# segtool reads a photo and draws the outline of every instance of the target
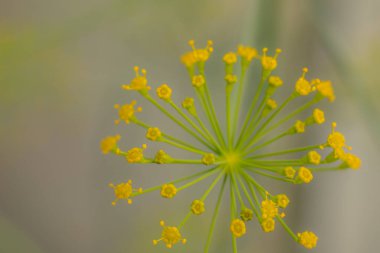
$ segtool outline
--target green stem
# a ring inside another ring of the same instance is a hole
[[[290,132],[286,131],[281,134],[261,144],[262,145],[254,146],[252,149],[246,150],[256,143],[253,139],[244,149],[245,154],[248,154],[260,149],[284,137],[285,136],[289,135],[289,133]]]
[[[264,158],[267,157],[278,156],[286,154],[299,152],[312,150],[320,147],[320,145],[312,145],[314,146],[309,146],[293,149],[286,150],[270,153],[254,156],[247,158],[250,159]]]
[[[240,175],[239,173],[237,177],[241,187],[248,200],[248,201],[250,204],[257,218],[261,217],[260,216],[258,211],[257,208],[253,202],[251,197],[248,192],[246,187],[245,187],[244,183],[241,178]],[[258,206],[259,208],[259,205]]]
[[[197,173],[178,179],[168,182],[170,184],[174,184],[189,180],[196,177],[201,176],[205,174],[209,173],[216,169],[215,167],[208,170]],[[147,189],[140,192],[132,193],[131,196],[132,197],[138,196],[143,194],[152,192],[162,188],[162,185],[158,185]]]
[[[205,247],[204,253],[208,253],[211,243],[212,236],[215,228],[217,217],[219,213],[221,203],[225,187],[227,178],[227,175],[225,174],[221,188],[219,194],[216,205],[214,211],[211,223],[210,228],[207,239]]]
[[[220,166],[216,166],[212,168],[215,170],[208,172],[208,173],[203,175],[192,181],[182,186],[177,189],[178,192],[187,188],[207,178],[217,172],[217,168]]]
[[[277,219],[283,227],[291,236],[296,242],[298,241],[298,237],[297,236],[289,227],[282,218],[278,215],[277,216],[276,215]]]
[[[194,132],[185,125],[180,121],[172,115],[163,107],[155,100],[149,95],[145,95],[144,97],[154,105],[169,118],[176,123],[201,143],[210,149],[213,150],[213,147],[211,146],[201,138]]]
[[[218,183],[222,176],[226,174],[224,170],[218,175],[218,176],[212,183],[209,188],[208,188],[204,194],[201,199],[203,201],[205,201],[210,192],[211,192],[216,185]]]
[[[174,102],[170,100],[169,103],[189,124],[200,134],[206,139],[210,141],[214,146],[214,147],[213,151],[216,152],[222,149],[220,147],[214,140],[212,135],[206,135],[204,131],[203,131],[187,116]]]
[[[257,101],[259,98],[265,82],[266,78],[262,72],[262,75],[260,83],[256,91],[250,107],[248,112],[245,118],[243,126],[239,137],[237,143],[236,147],[238,148],[241,144],[242,139],[244,139],[243,136],[244,136],[248,126],[248,122],[249,123],[253,121],[250,121],[252,114],[256,106]],[[258,113],[258,109],[255,114],[257,115]],[[264,97],[263,102],[265,99]]]
[[[165,138],[162,138],[159,140],[165,143],[169,144],[178,148],[189,151],[195,153],[204,155],[208,153],[207,152],[193,148],[193,147],[183,145],[170,140]]]

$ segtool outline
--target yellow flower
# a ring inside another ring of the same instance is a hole
[[[186,67],[192,67],[196,62],[196,60],[194,56],[194,52],[192,51],[190,52],[188,52],[183,55],[182,54],[181,61]]]
[[[190,109],[190,108],[194,107],[194,99],[190,97],[188,97],[184,99],[182,103],[182,107],[186,109]]]
[[[275,227],[275,220],[271,218],[266,219],[262,220],[261,225],[262,228],[264,232],[270,232],[274,231]]]
[[[191,205],[191,210],[193,214],[198,215],[203,214],[201,213],[205,212],[205,206],[203,201],[201,200],[194,200]]]
[[[281,53],[281,49],[276,49],[276,53],[274,57],[267,56],[266,54],[268,50],[269,49],[265,48],[263,50],[263,55],[261,58],[261,62],[263,69],[267,71],[271,71],[275,69],[277,66],[277,58],[280,53]]]
[[[236,237],[240,237],[244,235],[246,232],[246,228],[245,224],[242,220],[238,219],[234,219],[231,223],[230,228],[231,233]]]
[[[125,183],[121,183],[115,186],[114,184],[110,183],[109,186],[114,189],[114,193],[116,198],[116,200],[112,202],[112,205],[116,205],[116,202],[121,199],[126,199],[129,205],[130,204],[132,203],[131,194],[132,194],[134,190],[132,187],[132,180],[129,180],[129,181]],[[142,187],[135,191],[142,192]]]
[[[238,52],[237,50],[238,55],[242,57],[242,58],[248,62],[252,61],[252,59],[256,57],[258,54],[257,50],[254,48],[247,46],[239,45],[238,48]]]
[[[171,158],[164,150],[159,150],[156,154],[154,160],[154,162],[160,164],[164,164],[168,162]]]
[[[315,247],[316,247],[318,239],[318,238],[314,233],[309,231],[306,231],[298,234],[298,239],[299,243],[305,247],[306,248],[311,249]]]
[[[160,193],[162,197],[167,198],[173,198],[176,194],[177,192],[177,188],[172,184],[164,184],[161,189],[161,192]]]
[[[361,159],[355,155],[353,154],[347,153],[346,155],[345,153],[343,160],[346,165],[350,168],[354,169],[355,170],[360,168],[361,164]]]
[[[233,52],[228,52],[230,53],[226,53],[223,58],[223,61],[227,64],[231,64],[236,63],[237,59],[237,57],[235,53]]]
[[[309,163],[317,165],[320,164],[321,158],[321,156],[318,152],[314,151],[310,151],[307,156],[308,160]]]
[[[310,82],[305,79],[305,75],[308,71],[308,69],[304,67],[302,76],[298,79],[295,85],[295,90],[299,95],[304,96],[305,96],[311,93],[312,91],[312,87],[310,83]]]
[[[325,121],[324,112],[321,110],[317,108],[315,110],[314,108],[313,114],[313,118],[315,123],[320,124],[324,123]]]
[[[310,183],[313,179],[313,175],[312,173],[308,168],[304,167],[300,167],[300,169],[298,171],[298,177],[302,182],[306,183]]]
[[[325,97],[331,102],[333,102],[335,99],[334,91],[332,85],[330,81],[323,81],[316,84],[316,88],[319,93],[320,94]]]
[[[269,98],[266,102],[266,106],[269,107],[267,108],[272,110],[276,108],[277,108],[277,104],[275,100]]]
[[[271,200],[265,199],[267,200],[263,200],[261,204],[262,218],[265,219],[270,219],[275,217],[278,213],[278,208],[276,203]]]
[[[171,98],[172,93],[172,89],[166,84],[163,84],[156,89],[157,96],[161,99],[166,100],[164,101],[169,101]]]
[[[161,130],[160,132],[159,128],[155,127],[151,127],[150,129],[149,127],[146,134],[146,138],[153,141],[159,140],[159,139],[162,135]]]
[[[109,136],[105,138],[101,141],[100,147],[103,154],[108,154],[109,152],[116,151],[117,149],[117,144],[121,137],[119,136],[121,135],[118,135],[114,136]]]
[[[160,224],[163,228],[162,235],[161,233],[161,238],[158,240],[153,240],[153,244],[155,245],[159,244],[157,243],[162,240],[165,244],[167,248],[172,248],[175,243],[181,242],[184,244],[186,243],[186,239],[183,238],[178,228],[179,227],[171,226],[165,226],[165,225],[164,221],[160,221]]]
[[[119,124],[120,121],[121,119],[122,120],[127,124],[129,124],[131,120],[133,122],[135,119],[135,112],[141,112],[142,110],[141,106],[140,108],[139,106],[136,111],[134,108],[136,102],[134,99],[130,104],[126,104],[122,106],[121,106],[117,104],[113,107],[118,110],[118,112],[120,120],[115,121],[116,124]]]
[[[290,202],[288,197],[284,194],[280,194],[276,196],[278,207],[282,208],[286,208],[288,206],[289,202]]]
[[[279,87],[283,85],[283,82],[281,78],[277,76],[270,76],[268,80],[269,85],[271,85],[273,87]]]
[[[288,166],[284,168],[284,173],[287,178],[292,179],[293,179],[296,173],[296,171],[293,167],[289,166]]]
[[[202,87],[205,83],[205,80],[203,75],[195,75],[197,76],[193,76],[192,81],[192,85],[197,88],[198,88]]]
[[[303,121],[297,120],[295,124],[294,125],[294,129],[296,133],[304,133],[305,131],[305,123]]]
[[[144,159],[143,152],[146,148],[147,147],[145,143],[144,145],[143,143],[142,148],[140,148],[136,147],[129,150],[126,154],[126,158],[129,163],[136,163],[140,162]]]
[[[332,133],[330,134],[329,135],[327,139],[327,144],[332,148],[336,150],[336,149],[340,149],[344,147],[345,147],[345,138],[343,134],[335,131],[336,125],[336,124],[334,121],[332,124]]]
[[[210,39],[208,42],[206,48],[202,49],[196,49],[194,40],[190,40],[189,43],[193,50],[193,55],[197,63],[198,62],[204,62],[208,60],[210,55],[213,51],[213,46],[212,48],[213,43]]]
[[[141,70],[142,75],[139,74],[139,67],[135,66],[134,68],[135,74],[136,72],[136,77],[133,79],[132,80],[130,84],[123,85],[122,88],[126,90],[146,91],[147,91],[151,89],[152,88],[147,85],[146,70],[144,69]]]
[[[225,80],[229,86],[230,85],[235,84],[237,81],[237,77],[236,75],[228,74],[225,76]]]
[[[240,216],[243,221],[248,221],[252,220],[253,216],[253,211],[251,209],[247,208],[243,208],[240,213]]]
[[[207,165],[211,165],[215,163],[215,155],[211,153],[207,153],[209,154],[205,154],[202,158],[202,160],[201,160],[203,164]]]

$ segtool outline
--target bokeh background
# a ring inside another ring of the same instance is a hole
[[[185,214],[191,200],[201,193],[202,187],[184,192],[173,201],[166,201],[154,194],[139,197],[131,207],[122,203],[116,207],[110,206],[113,199],[112,190],[107,187],[109,182],[120,182],[130,178],[142,186],[155,185],[200,168],[131,165],[119,157],[101,155],[98,141],[106,135],[121,133],[123,137],[122,145],[127,148],[144,143],[144,131],[133,126],[114,126],[113,121],[117,116],[113,108],[114,103],[128,102],[136,96],[121,90],[120,84],[128,82],[134,75],[132,68],[135,64],[147,68],[150,84],[154,87],[166,81],[175,88],[175,97],[178,101],[191,91],[186,72],[178,57],[188,49],[187,41],[193,37],[201,45],[211,38],[215,43],[215,52],[207,66],[214,100],[223,101],[223,67],[221,60],[223,53],[234,49],[238,43],[248,43],[255,47],[283,48],[277,71],[291,88],[304,65],[310,67],[310,76],[331,79],[335,85],[337,100],[331,105],[324,103],[329,121],[336,120],[339,127],[364,163],[361,170],[317,174],[314,182],[307,186],[296,186],[267,181],[266,186],[276,192],[288,192],[292,201],[287,218],[288,224],[297,231],[311,229],[319,235],[320,241],[314,252],[332,253],[377,252],[380,229],[378,213],[380,206],[380,172],[379,168],[380,134],[380,80],[378,71],[380,64],[380,0],[318,0],[313,1],[297,0],[203,0],[185,1],[163,0],[155,1],[85,0],[79,1],[15,0],[9,1],[1,0],[0,5],[0,252],[58,253],[65,252],[76,253],[169,252],[163,245],[153,247],[151,239],[159,237],[160,231],[158,220],[164,219],[173,224],[180,221]],[[263,234],[255,223],[249,227],[249,233],[239,241],[239,252],[307,252],[295,243],[280,226],[273,234]],[[191,219],[184,232],[189,241],[188,245],[175,247],[171,252],[202,252],[211,213],[197,219]],[[229,217],[228,208],[224,205],[210,252],[231,252],[230,236],[227,231]],[[170,130],[170,124],[151,107],[142,103],[144,107],[143,118],[151,122],[160,122]],[[329,131],[327,124],[323,130],[298,141],[305,144],[323,140]]]

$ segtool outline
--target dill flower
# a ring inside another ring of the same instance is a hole
[[[128,84],[123,85],[122,89],[129,92],[134,92],[159,110],[165,119],[172,121],[187,135],[195,139],[196,144],[190,144],[181,138],[161,129],[158,123],[142,121],[137,113],[142,111],[135,100],[123,105],[115,104],[119,118],[115,123],[135,124],[146,130],[145,138],[163,145],[159,150],[147,149],[146,143],[139,147],[133,147],[126,151],[118,145],[120,135],[108,136],[101,141],[100,148],[103,153],[125,157],[128,162],[147,165],[174,164],[181,167],[190,164],[202,166],[203,170],[168,182],[164,182],[149,188],[133,188],[131,180],[116,185],[110,184],[116,198],[113,205],[119,200],[126,200],[131,204],[133,198],[153,192],[158,192],[163,198],[172,199],[183,190],[201,183],[207,179],[211,180],[204,193],[190,203],[188,212],[181,221],[174,221],[177,226],[167,226],[163,221],[159,222],[162,228],[161,237],[152,241],[155,245],[162,241],[167,248],[187,241],[182,235],[183,230],[190,218],[211,211],[213,214],[204,252],[209,252],[220,208],[227,192],[229,193],[230,207],[229,229],[232,238],[233,252],[237,253],[237,239],[247,234],[247,222],[255,218],[265,232],[273,232],[279,223],[293,240],[308,249],[316,247],[318,238],[311,230],[296,234],[286,223],[284,210],[291,202],[285,194],[273,194],[259,182],[264,177],[290,184],[310,184],[319,171],[358,169],[361,165],[361,159],[347,151],[353,149],[346,144],[346,137],[340,132],[336,131],[337,125],[333,120],[331,133],[316,143],[295,148],[279,149],[275,142],[281,139],[286,139],[292,142],[311,125],[321,126],[326,120],[325,112],[315,106],[326,98],[330,103],[336,99],[331,81],[323,81],[306,77],[309,70],[303,67],[300,77],[290,83],[273,74],[278,65],[278,57],[282,50],[276,49],[274,54],[270,54],[269,49],[263,48],[261,55],[258,50],[249,46],[239,45],[236,50],[226,53],[220,61],[225,66],[224,81],[226,97],[225,106],[216,108],[213,102],[205,70],[208,59],[213,55],[213,41],[208,41],[205,48],[197,48],[193,39],[189,43],[191,50],[182,55],[181,60],[189,74],[189,85],[193,86],[197,101],[192,97],[176,97],[175,90],[165,83],[155,88],[155,94],[148,85],[147,70],[134,67],[135,75]],[[247,84],[246,75],[255,59],[261,63],[261,76],[254,95],[247,97],[250,105],[247,111],[243,110],[242,105]],[[173,157],[165,152],[165,144],[188,152],[197,158]],[[284,109],[301,96],[307,102],[287,114]],[[279,89],[289,88],[287,99],[281,102],[272,97]],[[209,194],[219,189],[215,208],[209,206]],[[225,110],[225,120],[217,117],[217,110]],[[311,114],[306,119],[301,118],[301,113],[307,111]],[[327,155],[323,155],[318,150],[327,150]],[[292,156],[285,159],[280,156]],[[288,130],[283,131],[281,126]]]

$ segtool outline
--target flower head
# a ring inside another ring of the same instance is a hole
[[[162,135],[162,134],[159,128],[155,127],[152,127],[148,128],[146,135],[146,138],[153,141],[159,140]]]
[[[132,79],[131,83],[129,84],[123,85],[122,88],[126,90],[133,90],[145,92],[151,89],[152,88],[147,85],[146,70],[144,69],[141,70],[142,75],[139,74],[139,67],[135,66],[134,68],[136,75],[136,77]]]
[[[105,138],[101,141],[100,147],[103,154],[108,154],[109,152],[116,151],[117,149],[117,144],[121,137],[119,136],[121,135],[117,135],[113,136],[109,136]]]
[[[299,242],[302,245],[306,248],[311,249],[315,247],[316,247],[318,239],[318,238],[314,233],[309,231],[306,231],[298,234]]]
[[[114,193],[116,198],[116,200],[112,202],[112,205],[116,205],[116,202],[119,200],[123,199],[127,200],[128,204],[131,204],[132,202],[131,196],[133,192],[137,192],[141,193],[142,192],[142,188],[140,188],[136,190],[132,188],[132,180],[129,180],[129,181],[125,183],[121,183],[117,185],[110,183],[109,186],[114,189]]]
[[[118,110],[118,112],[120,120],[116,120],[115,123],[117,124],[122,120],[127,124],[128,124],[132,121],[134,121],[136,120],[135,116],[135,112],[141,112],[143,108],[139,107],[138,106],[136,110],[134,107],[137,101],[133,100],[130,104],[126,104],[121,106],[117,104],[113,107]]]
[[[204,202],[201,200],[194,200],[191,205],[191,210],[193,214],[198,215],[203,214],[201,213],[205,212],[205,209]]]
[[[172,184],[164,184],[161,189],[161,193],[160,193],[162,197],[166,198],[170,198],[169,199],[174,197],[177,193],[177,188]]]
[[[171,226],[166,226],[164,222],[165,221],[160,221],[160,224],[163,228],[162,235],[161,233],[161,238],[158,240],[153,240],[153,244],[155,245],[158,244],[159,241],[163,241],[165,244],[167,248],[172,248],[174,244],[181,242],[184,244],[186,243],[186,239],[183,238],[178,228],[179,227]]]
[[[231,233],[236,237],[240,237],[244,235],[246,232],[246,228],[245,224],[242,220],[238,219],[233,219],[231,223],[230,228]]]
[[[144,145],[143,143],[142,148],[135,147],[126,152],[126,158],[129,163],[137,163],[143,161],[144,157],[143,152],[146,148],[147,147],[145,143]]]
[[[193,200],[189,209],[179,226],[166,226],[164,222],[160,223],[163,228],[160,239],[152,241],[156,244],[162,240],[169,249],[179,242],[186,243],[180,232],[192,215],[197,216],[203,213],[213,191],[219,190],[217,201],[213,216],[211,236],[223,197],[229,193],[231,222],[229,227],[234,241],[246,233],[246,222],[255,218],[265,233],[274,231],[276,223],[284,227],[293,240],[307,248],[315,248],[318,238],[314,233],[307,231],[296,235],[286,223],[284,209],[291,204],[286,194],[273,194],[260,182],[261,177],[293,184],[310,183],[319,171],[358,169],[361,164],[360,158],[350,153],[351,147],[347,146],[345,136],[336,130],[336,123],[332,122],[332,131],[325,140],[321,140],[316,143],[293,147],[298,143],[295,139],[310,126],[319,127],[327,120],[323,111],[315,107],[324,97],[333,102],[335,95],[331,82],[318,79],[307,80],[306,74],[309,70],[305,68],[293,87],[286,87],[285,82],[273,73],[278,66],[277,58],[281,50],[277,49],[273,56],[267,55],[268,49],[264,48],[261,55],[252,47],[239,45],[236,52],[227,52],[219,62],[224,66],[224,73],[220,76],[224,79],[225,105],[215,105],[209,87],[213,83],[206,80],[205,62],[210,58],[214,48],[210,40],[204,48],[195,48],[195,42],[190,40],[191,51],[186,53],[180,58],[189,74],[189,81],[198,99],[196,100],[189,94],[174,94],[166,83],[155,88],[158,97],[150,95],[146,77],[146,71],[135,67],[136,75],[129,84],[123,86],[124,90],[136,90],[139,96],[157,109],[163,124],[169,121],[182,129],[162,133],[158,124],[152,125],[153,117],[146,117],[146,121],[136,118],[136,112],[142,111],[141,107],[136,107],[136,100],[128,104],[114,106],[118,110],[119,118],[116,123],[123,121],[127,124],[132,123],[146,131],[145,136],[148,140],[156,141],[155,145],[168,145],[175,149],[182,150],[177,157],[171,157],[160,147],[151,153],[144,154],[147,145],[132,148],[125,152],[118,143],[120,136],[109,136],[102,140],[101,149],[103,153],[110,153],[127,158],[128,163],[138,163],[148,165],[174,164],[178,167],[183,167],[189,164],[202,167],[199,171],[144,190],[132,188],[132,181],[115,185],[111,184],[116,200],[123,199],[130,203],[135,196],[157,191],[163,198],[173,199],[178,192],[204,183],[207,187],[201,196]],[[251,61],[256,58],[261,62],[261,77],[254,93],[244,93],[245,87],[248,83],[247,72]],[[279,86],[284,86],[282,93],[289,96],[283,101],[275,101],[273,97]],[[322,158],[317,148],[327,149],[327,155]],[[292,147],[284,148],[277,141],[286,139],[283,144],[289,143]],[[311,115],[305,119],[298,118],[303,111]],[[188,142],[181,137],[185,136],[194,138]],[[246,103],[250,104],[246,111],[241,107]],[[314,92],[315,96],[306,96]],[[179,105],[174,101],[183,101]],[[297,105],[298,98],[302,104]],[[226,113],[219,118],[221,112]],[[315,134],[315,139],[321,135]],[[192,154],[187,157],[186,152]],[[238,59],[241,64],[236,64]]]
[[[298,171],[298,175],[297,176],[300,181],[304,183],[310,183],[313,179],[313,175],[309,168],[304,167],[300,167]]]
[[[163,84],[157,88],[156,91],[158,97],[163,100],[168,101],[171,99],[172,91],[172,90],[167,84]]]

